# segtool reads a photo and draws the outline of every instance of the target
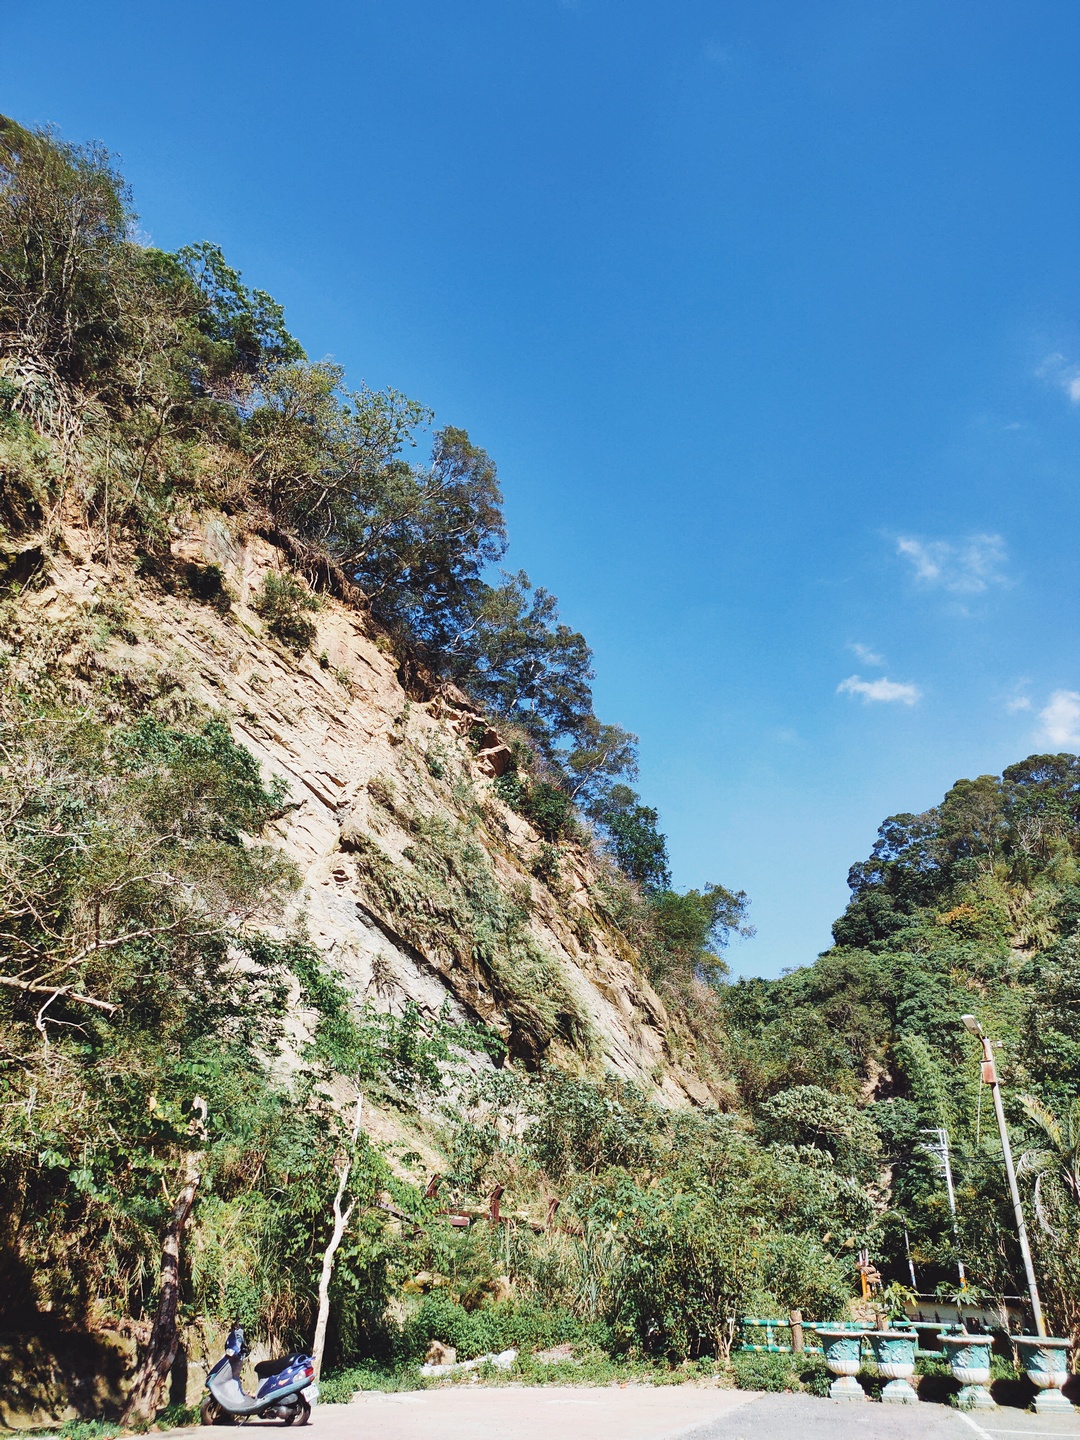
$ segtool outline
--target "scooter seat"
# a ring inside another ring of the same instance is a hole
[[[261,1380],[276,1374],[302,1360],[306,1362],[311,1358],[300,1352],[296,1352],[279,1358],[265,1360],[256,1364],[254,1368],[256,1374]]]

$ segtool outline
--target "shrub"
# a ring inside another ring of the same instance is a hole
[[[402,1358],[414,1360],[422,1358],[431,1342],[436,1341],[455,1347],[459,1361],[512,1348],[523,1351],[583,1340],[588,1329],[568,1311],[508,1300],[485,1308],[469,1310],[446,1293],[437,1291],[424,1298],[416,1313],[403,1327],[401,1345]]]
[[[550,887],[558,885],[560,878],[560,860],[558,847],[547,842],[543,842],[530,867],[534,877]]]
[[[379,773],[372,776],[367,783],[367,790],[372,799],[379,805],[385,809],[392,810],[394,806],[395,784],[392,778],[384,774]]]
[[[742,1389],[776,1392],[796,1391],[801,1387],[792,1355],[771,1352],[739,1351],[732,1356],[731,1366],[737,1386]]]
[[[522,812],[542,837],[549,841],[555,841],[567,835],[572,829],[574,822],[574,807],[570,796],[548,781],[539,781],[530,787],[525,796]]]
[[[803,1356],[799,1369],[799,1377],[804,1389],[811,1394],[823,1398],[828,1396],[832,1377],[821,1355]]]
[[[280,574],[271,571],[266,576],[252,606],[267,623],[268,630],[294,653],[301,654],[308,649],[316,633],[316,627],[307,616],[321,610],[321,602],[297,579],[288,573]]]
[[[200,565],[192,561],[185,567],[184,580],[193,597],[222,611],[228,610],[231,598],[225,585],[221,569],[217,564]]]
[[[493,787],[495,793],[512,809],[528,820],[545,841],[554,842],[571,834],[575,826],[574,804],[570,796],[553,784],[545,780],[531,781],[519,771],[511,769],[495,780]]]
[[[393,1368],[378,1367],[371,1363],[362,1363],[332,1373],[320,1380],[320,1403],[343,1404],[348,1403],[354,1393],[360,1390],[386,1392],[410,1391],[423,1388],[424,1381],[416,1364]]]

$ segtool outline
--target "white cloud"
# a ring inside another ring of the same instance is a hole
[[[884,657],[867,646],[859,642],[852,642],[846,647],[852,652],[865,664],[876,667],[882,666],[886,663]]]
[[[1005,704],[1006,711],[1010,713],[1015,713],[1025,711],[1030,711],[1033,707],[1030,697],[1023,695],[1018,695],[1009,699]]]
[[[940,588],[956,594],[975,594],[985,592],[990,586],[1008,584],[1008,578],[1003,569],[1007,556],[1007,549],[1002,536],[994,534],[977,534],[960,541],[922,540],[912,536],[897,537],[897,553],[909,561],[913,567],[916,581],[928,588]]]
[[[1059,386],[1074,404],[1080,404],[1080,369],[1069,363],[1061,353],[1054,353],[1046,357],[1035,373],[1041,378]]]
[[[1039,716],[1043,727],[1042,736],[1051,744],[1080,750],[1080,692],[1065,690],[1058,690],[1052,694],[1048,703]]]
[[[917,685],[891,681],[883,677],[869,681],[861,679],[859,675],[853,675],[842,681],[837,688],[837,693],[844,693],[862,696],[864,702],[881,702],[890,703],[899,702],[910,706],[915,704],[921,697],[922,692]]]

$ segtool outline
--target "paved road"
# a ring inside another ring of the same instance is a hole
[[[856,1404],[792,1395],[767,1395],[754,1398],[750,1404],[693,1432],[685,1440],[1020,1440],[1024,1437],[1080,1437],[1080,1416],[1044,1417],[1010,1409],[970,1416],[942,1405],[923,1403],[908,1407],[887,1407],[876,1403]]]
[[[310,1429],[293,1433],[291,1440],[307,1435],[312,1440],[1021,1440],[1025,1437],[1071,1437],[1080,1440],[1080,1415],[1047,1417],[1010,1409],[970,1416],[934,1403],[903,1407],[828,1401],[807,1396],[773,1395],[690,1386],[606,1388],[519,1387],[459,1387],[395,1394],[366,1393],[351,1404],[317,1406]],[[249,1422],[247,1429],[282,1430],[278,1422]],[[189,1440],[211,1440],[206,1430],[187,1430]]]
[[[451,1440],[661,1440],[720,1420],[752,1402],[753,1393],[687,1386],[655,1387],[456,1387],[388,1395],[367,1392],[347,1406],[317,1407],[312,1423],[320,1429],[310,1440]]]

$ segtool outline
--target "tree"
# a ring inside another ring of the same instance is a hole
[[[278,523],[304,537],[322,542],[339,557],[351,552],[356,559],[380,532],[380,507],[393,503],[394,481],[409,473],[399,453],[412,441],[413,431],[430,417],[423,407],[392,390],[347,392],[343,387],[344,370],[328,362],[311,363],[297,359],[270,366],[259,378],[256,403],[244,425],[244,441],[257,481],[257,496]]]
[[[272,366],[301,361],[305,358],[301,346],[285,327],[283,307],[265,292],[243,286],[239,272],[228,265],[220,247],[209,242],[181,247],[174,258],[203,298],[198,315],[198,328],[209,344],[215,348],[213,372],[257,377]]]
[[[973,859],[982,870],[992,869],[994,861],[1000,853],[1006,838],[1001,783],[996,776],[984,775],[974,780],[959,780],[947,793],[940,807],[937,830],[943,857],[949,864],[964,858]]]
[[[1038,1224],[1035,1238],[1044,1277],[1049,1283],[1043,1291],[1054,1333],[1076,1335],[1080,1330],[1080,1097],[1073,1095],[1062,1113],[1056,1113],[1036,1096],[1024,1095],[1020,1102],[1037,1135],[1036,1143],[1022,1153],[1016,1171],[1021,1178],[1034,1179],[1033,1196]]]
[[[92,383],[95,374],[115,357],[122,334],[117,300],[123,289],[121,274],[127,263],[126,235],[132,219],[129,193],[108,152],[98,146],[71,146],[49,131],[30,131],[0,116],[0,329],[7,341],[48,364],[65,380]]]
[[[390,624],[406,627],[438,669],[469,627],[483,588],[482,572],[502,556],[506,539],[496,467],[487,452],[472,443],[466,431],[447,426],[435,434],[430,463],[425,467],[408,467],[398,462],[372,472],[366,484],[358,487],[352,506],[346,509],[330,547],[368,595],[375,613]]]
[[[905,926],[906,918],[920,906],[927,905],[943,886],[939,837],[939,811],[933,810],[917,815],[906,813],[888,817],[880,828],[870,858],[851,867],[847,881],[853,896],[843,916],[833,924],[833,938],[838,945],[863,947],[882,940]]]
[[[560,760],[560,741],[580,737],[595,744],[601,737],[592,709],[592,655],[583,637],[559,621],[557,599],[541,586],[534,589],[525,571],[504,575],[500,585],[481,590],[469,624],[454,642],[451,671],[495,717],[511,719],[525,727],[549,762]],[[624,745],[630,738],[620,731],[620,742],[611,731],[604,747]]]
[[[150,1403],[158,1369],[172,1344],[175,1310],[169,1297],[184,1229],[202,1174],[201,1152],[213,1149],[236,1105],[238,1069],[262,1075],[254,1055],[273,1053],[282,986],[273,968],[246,969],[235,962],[252,921],[279,916],[296,878],[280,854],[250,841],[281,803],[280,790],[262,785],[257,763],[217,721],[186,731],[144,717],[134,725],[107,727],[83,709],[43,705],[40,681],[32,697],[11,685],[0,688],[0,726],[6,762],[0,782],[0,931],[0,1012],[9,1103],[0,1116],[0,1228],[14,1238],[1,1257],[0,1307],[17,1316],[42,1306],[75,1319],[108,1296],[121,1307],[148,1305],[161,1243],[158,1318],[142,1403]],[[217,1129],[204,1147],[201,1126],[193,1144],[191,1125],[205,1098]],[[59,1263],[66,1249],[81,1256],[78,1267]]]
[[[565,764],[571,797],[580,808],[599,820],[610,807],[612,792],[619,782],[637,778],[637,737],[616,725],[602,723],[591,713],[581,724],[575,738],[578,744],[566,755]]]
[[[147,1348],[134,1377],[122,1417],[125,1426],[148,1425],[155,1419],[163,1390],[176,1358],[179,1342],[177,1323],[180,1298],[180,1261],[184,1234],[201,1181],[205,1155],[207,1106],[202,1097],[196,1097],[192,1106],[194,1113],[191,1129],[194,1144],[202,1148],[190,1150],[186,1158],[177,1196],[162,1245],[158,1304]]]
[[[354,1160],[354,1153],[359,1137],[362,1117],[363,1095],[358,1089],[350,1141],[350,1150],[337,1164],[338,1184],[332,1203],[333,1226],[323,1257],[318,1288],[318,1307],[312,1349],[312,1356],[315,1382],[319,1380],[321,1374],[330,1304],[329,1294],[335,1256],[345,1233],[356,1203],[355,1195],[344,1204]]]
[[[712,984],[718,983],[730,972],[720,953],[732,932],[749,936],[754,932],[745,919],[749,901],[744,892],[732,892],[722,885],[706,885],[702,891],[692,889],[682,894],[667,889],[651,897],[650,914],[654,937],[651,947],[651,968],[658,977],[674,970]]]
[[[612,852],[621,870],[647,891],[660,892],[669,890],[671,879],[665,836],[658,830],[658,814],[656,810],[640,803],[640,798],[629,786],[618,784],[611,787],[599,803],[594,802],[592,815],[606,830]]]
[[[1080,1097],[1075,1097],[1062,1120],[1037,1096],[1023,1095],[1021,1101],[1024,1111],[1039,1133],[1042,1144],[1023,1151],[1017,1169],[1018,1175],[1034,1176],[1034,1198],[1039,1222],[1047,1234],[1056,1235],[1051,1217],[1054,1200],[1048,1192],[1059,1189],[1058,1202],[1065,1197],[1075,1209],[1074,1221],[1080,1221]]]
[[[875,1173],[881,1148],[880,1140],[867,1115],[850,1100],[814,1085],[801,1085],[779,1093],[759,1106],[759,1123],[762,1135],[768,1144],[822,1151],[831,1156],[841,1173],[866,1180]]]
[[[1011,854],[1045,862],[1056,843],[1067,837],[1075,848],[1080,830],[1080,757],[1069,754],[1035,755],[1006,768],[1002,776],[1002,787]]]

